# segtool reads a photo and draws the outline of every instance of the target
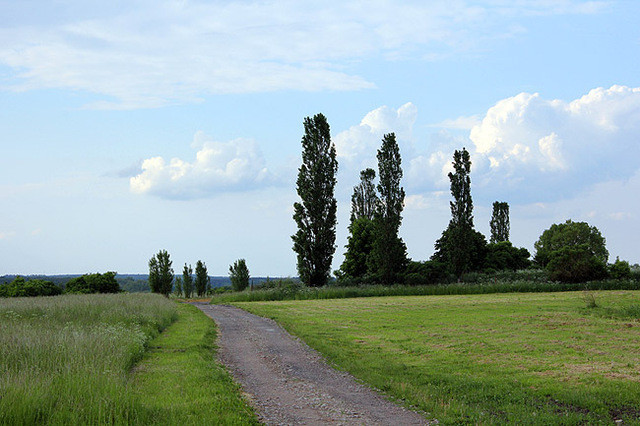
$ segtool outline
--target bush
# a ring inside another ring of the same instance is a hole
[[[609,273],[611,278],[616,279],[629,279],[632,275],[630,266],[627,261],[620,261],[618,256],[615,263],[609,266]]]
[[[527,268],[530,264],[529,258],[530,254],[528,250],[524,248],[513,247],[512,243],[508,241],[503,241],[496,243],[491,243],[487,245],[487,253],[485,261],[485,271],[488,269],[499,270],[510,270],[514,271]]]
[[[51,282],[39,279],[35,279],[27,281],[22,277],[16,277],[12,282],[0,285],[0,297],[26,297],[49,296],[53,296],[62,294],[62,289]]]
[[[121,290],[119,285],[115,277],[117,272],[107,272],[103,274],[98,273],[92,274],[86,274],[69,281],[66,286],[66,293],[72,293],[88,294],[97,293],[119,293]]]
[[[585,245],[580,245],[576,247],[565,247],[551,253],[549,257],[550,259],[547,268],[551,280],[556,281],[571,283],[583,282],[602,279],[607,276],[607,269],[606,264],[597,257],[593,255],[589,248]]]
[[[430,285],[452,281],[451,280],[447,271],[447,264],[438,261],[432,260],[420,262],[416,261],[411,261],[408,266],[405,273],[404,282],[407,285]]]

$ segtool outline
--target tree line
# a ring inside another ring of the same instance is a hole
[[[483,234],[475,230],[470,175],[472,162],[468,151],[464,148],[453,153],[453,171],[448,174],[452,199],[450,203],[451,220],[434,245],[435,251],[429,260],[418,262],[408,259],[406,246],[399,234],[405,195],[401,182],[403,176],[401,156],[395,133],[384,134],[377,153],[378,171],[368,168],[360,172],[360,182],[353,189],[348,239],[344,261],[335,273],[339,284],[382,283],[433,284],[454,276],[459,282],[465,273],[523,269],[533,265],[546,270],[553,281],[577,282],[608,277],[622,278],[630,276],[629,263],[618,260],[609,267],[604,238],[596,228],[584,222],[569,221],[553,225],[543,233],[535,244],[536,254],[532,263],[528,249],[515,247],[509,242],[510,224],[508,202],[494,201],[490,224],[491,234],[488,242]],[[338,167],[335,146],[331,141],[329,124],[323,114],[304,119],[304,134],[302,138],[302,161],[296,182],[299,201],[294,204],[294,217],[298,230],[292,237],[299,276],[304,284],[315,287],[327,285],[331,276],[330,268],[336,248],[337,204],[334,192]]]

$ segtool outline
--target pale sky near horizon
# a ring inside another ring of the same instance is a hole
[[[337,195],[339,206],[334,270],[343,260],[352,190],[363,167],[373,167],[383,133],[396,132],[400,144],[407,197],[401,232],[413,260],[427,260],[450,217],[448,172],[454,150],[467,146],[472,158],[472,187],[476,228],[488,236],[492,201],[507,201],[511,208],[511,241],[533,252],[533,243],[548,226],[570,219],[596,225],[605,236],[610,255],[640,264],[640,160],[640,2],[630,0],[592,1],[566,0],[331,1],[321,2],[295,1],[0,1],[0,274],[50,274],[95,272],[146,273],[148,259],[160,249],[169,250],[177,274],[185,262],[205,261],[211,275],[226,275],[231,262],[244,257],[253,276],[293,276],[297,274],[290,236],[296,231],[292,216],[304,118],[322,111],[329,121],[339,160]]]

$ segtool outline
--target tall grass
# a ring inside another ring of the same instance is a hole
[[[46,424],[145,423],[145,414],[137,408],[134,397],[127,391],[129,370],[143,355],[147,343],[177,317],[175,304],[160,296],[147,294],[115,294],[111,295],[74,295],[34,298],[0,299],[0,424]]]
[[[486,294],[499,293],[527,293],[577,291],[592,290],[640,290],[640,280],[606,280],[583,283],[565,283],[526,279],[524,280],[500,280],[471,283],[459,283],[415,286],[397,285],[368,285],[345,287],[331,286],[315,288],[289,284],[273,288],[239,292],[231,292],[214,295],[211,300],[211,304],[220,304],[236,302],[325,299],[337,299],[359,297],[405,296],[442,295]]]

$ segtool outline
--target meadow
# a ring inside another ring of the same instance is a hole
[[[608,423],[621,419],[626,424],[640,424],[640,291],[596,291],[588,292],[354,298],[337,300],[317,300],[234,303],[239,307],[259,315],[270,317],[325,355],[332,364],[408,405],[424,411],[428,418],[434,418],[445,424],[579,424]]]
[[[214,360],[215,325],[194,307],[179,305],[159,295],[147,294],[112,294],[108,295],[70,295],[51,297],[0,299],[0,424],[134,424],[169,423],[177,418],[185,419],[184,424],[209,424],[219,418],[221,423],[255,422],[253,414],[246,406],[228,375]],[[202,379],[212,380],[216,383],[198,383]],[[207,406],[202,402],[204,393],[209,400]],[[211,404],[216,399],[221,402]]]

